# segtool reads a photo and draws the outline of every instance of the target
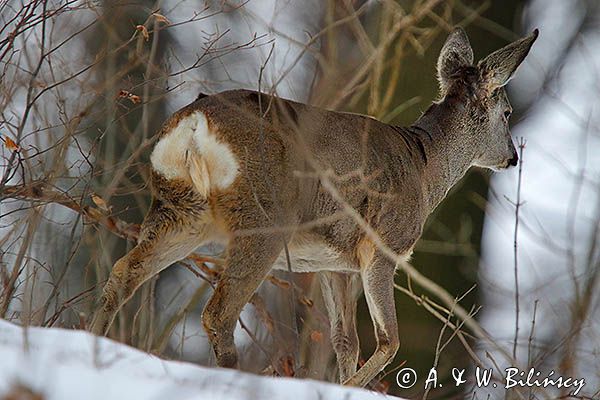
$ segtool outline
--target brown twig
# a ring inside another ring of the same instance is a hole
[[[98,224],[120,237],[130,241],[137,241],[140,228],[138,224],[130,223],[124,221],[114,216],[108,215],[98,208],[81,204],[68,195],[47,187],[44,182],[35,182],[31,184],[15,186],[11,185],[6,185],[3,189],[0,195],[0,201],[10,198],[18,199],[41,203],[45,204],[50,203],[58,204],[68,208],[82,215],[89,222]]]

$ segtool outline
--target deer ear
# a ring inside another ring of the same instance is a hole
[[[457,27],[448,37],[444,45],[441,50],[437,63],[437,73],[442,93],[445,93],[450,85],[452,76],[462,67],[473,65],[473,52],[466,33],[462,28]]]
[[[494,89],[506,85],[511,78],[518,67],[528,54],[539,33],[537,28],[531,34],[524,38],[518,40],[492,53],[478,63],[485,88],[490,94]]]

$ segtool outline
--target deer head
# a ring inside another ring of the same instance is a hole
[[[438,58],[437,69],[442,101],[451,105],[454,115],[453,120],[458,122],[461,135],[465,135],[473,157],[473,165],[494,169],[502,169],[517,165],[518,157],[509,129],[509,118],[513,111],[504,88],[528,53],[538,35],[537,28],[528,36],[512,43],[492,53],[474,65],[473,60],[473,52],[466,34],[462,28],[456,28],[448,37]]]

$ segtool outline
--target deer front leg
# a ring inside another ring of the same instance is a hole
[[[359,340],[356,328],[356,312],[357,300],[361,287],[360,276],[356,274],[351,274],[331,272],[320,272],[321,289],[330,322],[331,332],[331,341],[336,354],[339,371],[339,382],[344,382],[352,376],[356,371],[359,355]]]
[[[380,252],[376,252],[372,264],[363,268],[361,274],[365,296],[375,331],[377,346],[375,352],[359,370],[343,384],[357,386],[364,387],[392,361],[399,347],[398,328],[394,297],[394,280],[395,265],[384,257]]]
[[[283,241],[280,236],[260,235],[242,236],[234,238],[229,245],[224,271],[212,296],[205,308],[202,315],[202,321],[215,355],[217,365],[221,367],[238,368],[238,357],[234,342],[234,331],[240,314],[243,308],[260,285],[273,265],[277,257],[283,248]]]

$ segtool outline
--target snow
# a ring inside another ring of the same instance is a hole
[[[45,400],[93,399],[165,399],[224,399],[266,399],[289,398],[291,394],[296,399],[345,399],[349,400],[370,399],[395,399],[378,393],[321,382],[289,378],[264,377],[232,370],[203,367],[184,362],[168,361],[105,338],[98,338],[85,331],[34,327],[24,328],[0,319],[0,399],[13,387],[20,384],[41,394]]]

